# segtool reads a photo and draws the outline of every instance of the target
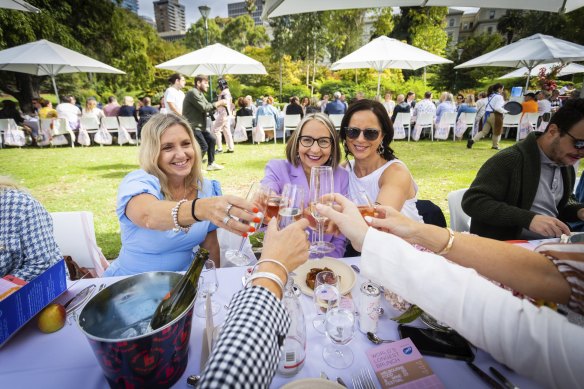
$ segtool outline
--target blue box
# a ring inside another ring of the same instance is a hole
[[[21,328],[39,312],[57,297],[67,290],[65,266],[64,260],[62,259],[44,272],[15,292],[10,295],[0,302],[0,347]]]

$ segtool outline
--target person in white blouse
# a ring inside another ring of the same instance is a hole
[[[168,111],[180,116],[182,115],[182,110],[185,93],[181,90],[185,87],[186,83],[185,77],[178,73],[174,73],[176,74],[171,75],[168,80],[170,85],[167,89],[164,94],[164,100],[166,107]]]
[[[504,88],[502,84],[498,83],[489,87],[487,102],[485,107],[485,111],[482,130],[477,133],[473,138],[468,140],[467,144],[467,148],[472,148],[472,145],[493,131],[492,138],[492,149],[499,150],[499,142],[501,137],[503,121],[503,115],[508,112],[504,108],[505,101],[502,95]]]
[[[438,320],[444,322],[457,331],[471,343],[489,352],[494,358],[518,372],[535,380],[546,387],[561,388],[581,387],[584,377],[582,362],[584,358],[584,329],[571,323],[563,316],[546,307],[537,307],[527,300],[517,298],[510,292],[496,285],[479,275],[475,270],[457,265],[438,255],[420,251],[396,235],[404,234],[410,223],[406,220],[404,225],[391,220],[397,213],[388,212],[389,219],[363,218],[354,204],[337,193],[334,200],[339,206],[339,210],[324,206],[317,206],[319,213],[329,218],[362,254],[360,266],[362,275],[407,299]],[[497,256],[489,246],[475,246],[449,231],[441,235],[442,243],[431,248],[443,255],[463,250],[484,251]],[[567,281],[556,278],[557,284],[551,283],[543,275],[530,280],[534,287],[541,283],[557,294],[559,299],[566,299],[570,288]],[[522,277],[523,271],[512,265],[509,277]],[[507,266],[499,260],[491,264],[485,263],[486,267]],[[522,263],[522,267],[537,265],[530,261]]]

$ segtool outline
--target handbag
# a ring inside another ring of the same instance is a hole
[[[464,114],[461,114],[458,119],[455,126],[455,137],[457,138],[461,138],[464,134],[467,128],[467,125]]]
[[[20,129],[15,125],[11,125],[8,129],[5,130],[4,135],[4,143],[9,146],[14,146],[21,147],[26,144],[26,139],[24,131]]]
[[[88,132],[87,132],[86,128],[81,125],[78,132],[77,141],[80,145],[85,146],[90,146],[91,142],[91,139]]]
[[[252,136],[253,142],[255,142],[260,143],[265,142],[266,136],[265,137],[265,132],[262,126],[258,124],[252,131]]]
[[[450,126],[441,119],[441,120],[438,124],[436,130],[435,129],[434,139],[442,140],[446,140],[448,137],[450,129]]]
[[[518,131],[519,131],[518,138],[520,140],[525,139],[529,133],[533,131],[534,129],[527,116],[528,115],[522,115],[521,119],[520,120]]]
[[[237,143],[242,142],[244,142],[248,140],[247,132],[244,126],[237,124],[235,128],[233,136],[233,141]]]
[[[131,137],[129,133],[125,127],[121,126],[119,128],[117,141],[119,145],[124,145],[122,144],[128,143],[133,145],[135,142]]]

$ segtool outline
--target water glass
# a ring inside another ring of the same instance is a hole
[[[345,308],[336,307],[329,310],[326,315],[325,324],[326,335],[330,339],[332,343],[323,349],[323,358],[327,364],[334,368],[341,369],[349,367],[352,363],[354,359],[354,355],[350,348],[346,346],[352,339],[354,334],[354,329],[355,317],[353,312]]]
[[[338,306],[341,298],[339,290],[339,280],[333,271],[321,271],[316,275],[313,299],[317,312],[317,316],[313,321],[313,325],[316,330],[321,333],[325,332],[324,323],[325,325],[325,315],[329,309]]]
[[[201,301],[198,302],[195,307],[195,314],[200,317],[206,317],[206,300],[208,294],[211,299],[211,307],[212,315],[217,314],[221,309],[220,305],[212,300],[212,296],[218,289],[219,284],[218,281],[215,264],[212,260],[207,260],[205,263],[199,279],[198,288],[198,296]]]

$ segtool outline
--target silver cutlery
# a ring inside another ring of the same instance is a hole
[[[338,383],[344,387],[348,388],[348,387],[345,383],[343,379],[341,377],[337,377],[336,380]]]
[[[384,343],[391,343],[395,341],[393,340],[388,340],[379,338],[376,334],[371,332],[367,332],[367,338],[373,343],[378,345]]]
[[[518,389],[520,388],[515,385],[506,377],[498,370],[494,367],[492,366],[488,368],[492,374],[504,384],[506,388],[511,389]]]
[[[67,315],[73,312],[85,303],[93,293],[96,287],[96,284],[91,284],[79,292],[72,298],[65,303],[64,306]]]

